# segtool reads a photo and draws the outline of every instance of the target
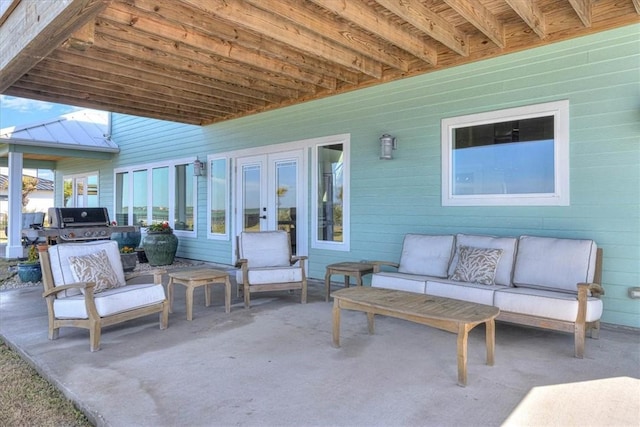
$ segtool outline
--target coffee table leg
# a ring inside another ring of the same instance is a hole
[[[340,322],[341,310],[339,304],[339,299],[334,297],[334,302],[332,316],[333,342],[333,346],[337,348],[340,347]]]
[[[205,287],[205,306],[208,307],[210,306],[211,302],[211,286],[210,284],[206,284]]]
[[[368,331],[370,335],[374,334],[374,313],[370,312],[367,312]]]
[[[225,311],[226,313],[230,313],[231,299],[231,284],[228,277],[229,276],[225,277]]]
[[[487,365],[492,366],[494,365],[495,343],[495,322],[493,318],[485,323],[486,327],[486,341],[487,361]]]
[[[345,288],[349,288],[350,286],[350,275],[346,274],[344,274],[344,286]]]
[[[467,380],[467,345],[469,328],[467,324],[462,323],[458,325],[457,348],[458,372],[458,385],[462,386],[462,387],[466,386]]]

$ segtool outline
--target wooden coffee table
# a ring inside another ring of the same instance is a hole
[[[343,275],[344,277],[345,288],[349,288],[350,284],[350,277],[355,277],[357,286],[362,286],[362,278],[364,275],[373,273],[374,269],[374,265],[366,262],[342,262],[328,265],[327,264],[325,278],[325,288],[326,292],[325,301],[328,301],[331,292],[331,285],[330,281],[331,275]]]
[[[215,284],[225,284],[225,312],[230,313],[231,289],[231,285],[229,279],[229,274],[225,271],[207,268],[194,269],[171,272],[168,273],[169,279],[167,288],[169,303],[169,311],[172,312],[173,300],[173,288],[174,284],[183,284],[186,288],[186,296],[187,320],[191,321],[193,316],[193,293],[195,288],[201,286],[205,286],[205,306],[210,306],[210,285]]]
[[[467,380],[467,343],[469,331],[479,324],[486,323],[486,340],[487,365],[494,365],[495,337],[495,320],[500,310],[496,307],[464,301],[409,292],[381,288],[361,287],[354,287],[333,292],[331,296],[334,298],[333,315],[333,345],[339,348],[340,322],[341,309],[361,311],[367,313],[369,334],[374,334],[374,315],[378,314],[402,319],[448,331],[457,334],[458,385],[466,386]]]

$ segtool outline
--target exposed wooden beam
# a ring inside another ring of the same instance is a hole
[[[586,28],[587,27],[591,27],[592,11],[592,7],[591,0],[569,0],[570,4]]]
[[[358,71],[375,78],[379,78],[383,75],[381,63],[338,45],[292,22],[285,23],[282,19],[278,19],[273,15],[244,2],[235,0],[182,0],[186,3],[206,13],[210,13],[220,18],[233,23],[238,26],[267,36],[282,43],[295,45],[298,49],[328,61],[337,63],[345,67]]]
[[[37,63],[58,47],[76,31],[88,22],[92,20],[109,4],[111,0],[58,0],[54,1],[31,2],[23,1],[18,4],[0,28],[0,88],[0,94],[4,91]]]
[[[636,11],[636,13],[640,15],[640,0],[633,0],[633,4]]]
[[[91,47],[94,43],[95,27],[95,21],[90,21],[73,34],[71,36],[65,43],[66,46],[75,50],[84,51]]]
[[[437,49],[430,43],[426,40],[416,36],[399,27],[394,23],[382,16],[378,15],[375,11],[364,4],[359,2],[328,0],[310,0],[318,5],[336,14],[342,18],[355,23],[361,27],[373,33],[424,61],[433,65],[437,65]]]
[[[495,43],[499,48],[505,48],[505,42],[504,25],[486,8],[480,2],[470,2],[466,0],[444,0],[447,4]]]
[[[455,52],[463,56],[469,56],[468,37],[453,26],[423,5],[419,0],[376,0],[377,3],[436,40]]]
[[[506,2],[523,20],[538,36],[541,40],[546,37],[546,26],[544,16],[535,2],[519,0],[505,0]]]

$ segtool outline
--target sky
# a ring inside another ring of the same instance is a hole
[[[83,108],[66,105],[49,103],[4,95],[0,95],[0,129],[16,126],[33,124],[82,109]]]

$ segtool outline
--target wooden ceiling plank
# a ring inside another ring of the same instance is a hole
[[[535,2],[531,1],[513,0],[505,0],[509,7],[514,10],[527,25],[537,34],[540,39],[545,39],[546,35],[546,29],[545,19],[542,12]]]
[[[300,50],[323,59],[363,73],[379,80],[382,75],[382,68],[381,63],[338,45],[292,22],[286,22],[274,15],[238,0],[182,0],[186,3],[206,13],[210,13],[220,18],[228,21],[241,28],[245,28],[283,43],[293,45]]]
[[[177,1],[167,2],[159,5],[157,0],[136,0],[134,7],[163,20],[168,20],[176,25],[192,27],[210,38],[218,38],[237,45],[260,52],[284,62],[288,62],[303,69],[355,84],[359,82],[358,73],[337,65],[312,57],[281,43],[276,48],[272,47],[277,43],[267,39],[263,36],[233,26],[224,21],[187,6]]]
[[[385,45],[378,39],[359,29],[359,28],[314,12],[309,4],[295,0],[280,0],[276,2],[264,2],[264,0],[243,0],[256,7],[266,9],[271,13],[278,14],[281,18],[290,20],[325,38],[342,45],[347,48],[394,68],[404,71],[408,71],[408,62],[400,56],[398,51],[392,52],[391,45]]]
[[[126,37],[137,43],[145,44],[152,49],[158,49],[158,39],[162,38],[171,42],[165,44],[165,49],[170,49],[175,52],[188,48],[198,52],[207,52],[223,58],[240,62],[254,68],[260,68],[274,74],[271,78],[276,80],[278,75],[284,75],[280,85],[286,87],[291,87],[295,85],[296,90],[301,90],[313,92],[316,90],[308,85],[295,84],[296,81],[325,87],[330,89],[335,88],[335,80],[300,69],[292,65],[233,44],[200,34],[185,27],[177,27],[146,16],[143,12],[128,8],[124,5],[118,4],[110,8],[101,15],[98,22],[109,22],[117,27],[117,31],[126,33]],[[147,37],[136,38],[138,32],[146,34]],[[212,62],[210,57],[207,62]]]
[[[505,40],[504,27],[500,20],[479,2],[470,2],[466,0],[443,0],[448,5],[496,44],[499,48],[505,48]]]
[[[371,32],[424,61],[433,65],[437,65],[437,48],[427,41],[416,36],[406,31],[384,17],[379,15],[372,9],[363,3],[348,1],[324,0],[310,0],[314,3],[326,9],[364,29]]]
[[[636,11],[636,13],[640,15],[640,0],[633,0],[633,5]]]
[[[376,0],[377,3],[401,18],[410,24],[455,52],[465,57],[469,55],[468,36],[460,31],[426,7],[417,0]]]
[[[285,87],[277,84],[283,83],[280,75],[272,82],[266,81],[271,77],[269,73],[263,72],[255,72],[248,67],[222,59],[211,61],[208,65],[200,60],[201,53],[188,49],[181,49],[175,54],[141,45],[130,43],[125,39],[117,39],[118,31],[113,32],[113,36],[104,31],[104,26],[97,35],[100,40],[99,46],[94,47],[93,51],[100,49],[100,56],[96,59],[102,59],[106,56],[115,64],[122,62],[123,56],[130,62],[138,64],[141,68],[155,67],[165,73],[178,72],[185,78],[190,75],[200,76],[204,78],[217,80],[238,87],[239,92],[248,96],[259,95],[255,97],[271,102],[278,101],[283,97],[295,97],[299,96],[298,88]],[[94,57],[93,52],[86,52],[87,57]],[[309,87],[303,87],[306,91]],[[277,97],[277,101],[273,97]]]
[[[573,8],[585,27],[591,27],[592,9],[591,0],[568,0],[572,8]]]
[[[84,51],[88,49],[93,46],[95,38],[95,22],[92,20],[86,24],[77,31],[72,34],[67,40],[64,45],[76,50],[80,51]]]
[[[26,1],[19,2],[0,27],[0,87],[0,93],[4,92],[9,86],[66,40],[74,32],[93,19],[109,4],[111,0],[61,0],[57,1],[30,2]]]

